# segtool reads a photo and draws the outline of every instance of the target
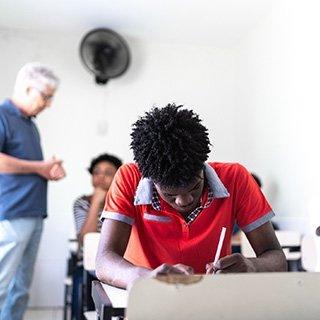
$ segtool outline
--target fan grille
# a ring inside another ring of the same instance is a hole
[[[104,28],[100,28],[91,31],[85,35],[81,42],[80,49],[81,60],[89,71],[95,75],[97,83],[106,83],[108,79],[117,77],[123,74],[128,68],[130,61],[130,54],[129,49],[124,39],[117,33],[109,29]]]

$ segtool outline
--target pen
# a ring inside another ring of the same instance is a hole
[[[219,240],[216,252],[215,257],[213,264],[214,266],[218,260],[219,260],[222,247],[225,236],[226,231],[226,227],[222,227]]]

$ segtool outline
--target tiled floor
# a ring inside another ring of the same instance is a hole
[[[43,308],[39,309],[28,309],[25,315],[24,320],[62,320],[63,318],[63,312],[62,308]]]

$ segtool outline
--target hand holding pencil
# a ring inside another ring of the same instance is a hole
[[[223,245],[224,237],[225,239],[226,228],[222,226],[222,228],[217,248],[214,261],[207,264],[206,267],[206,274],[227,273],[250,272],[256,272],[254,265],[251,260],[246,258],[242,255],[238,253],[233,254],[220,258],[221,250]]]
[[[219,260],[223,243],[225,237],[226,229],[225,227],[222,227],[221,231],[217,248],[214,261],[212,263],[208,263],[206,266],[206,274],[215,273],[215,267],[217,263]]]

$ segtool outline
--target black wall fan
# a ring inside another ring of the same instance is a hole
[[[106,28],[99,28],[91,31],[84,36],[80,45],[80,54],[82,62],[89,71],[94,74],[96,83],[101,85],[106,84],[109,79],[115,78],[123,74],[128,68],[130,61],[130,54],[128,46],[123,38],[115,32]]]

